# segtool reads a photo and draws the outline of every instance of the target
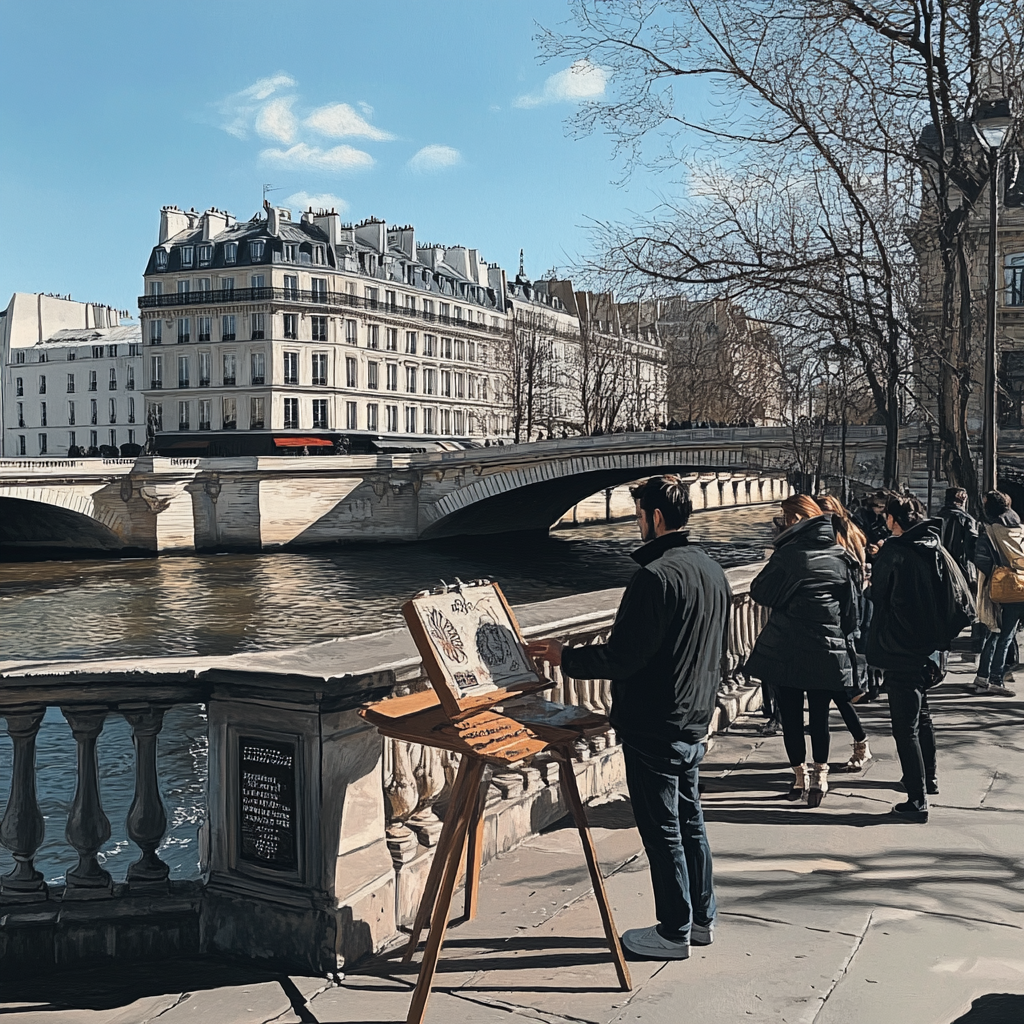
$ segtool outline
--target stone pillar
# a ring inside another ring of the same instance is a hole
[[[130,838],[141,850],[142,856],[128,868],[127,877],[129,890],[135,892],[167,889],[169,868],[155,853],[166,830],[167,820],[159,790],[157,770],[157,738],[162,727],[164,712],[162,708],[146,706],[139,709],[121,710],[131,727],[135,752],[135,792],[127,820],[127,830]]]
[[[33,858],[44,837],[45,824],[37,799],[35,781],[35,749],[36,737],[45,712],[42,708],[5,713],[13,746],[13,766],[10,796],[0,828],[0,842],[12,852],[16,863],[14,870],[0,879],[0,897],[4,903],[42,901],[48,898],[48,889],[41,873],[34,867]]]

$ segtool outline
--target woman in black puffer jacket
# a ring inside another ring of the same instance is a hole
[[[859,598],[853,559],[837,542],[831,516],[824,515],[813,499],[805,495],[794,495],[782,502],[786,528],[774,542],[775,550],[767,565],[749,586],[751,599],[770,610],[769,619],[756,642],[744,671],[749,675],[770,682],[778,695],[786,751],[795,776],[790,798],[799,798],[806,791],[809,805],[818,806],[828,787],[829,711],[833,697],[846,698],[846,688],[853,685],[852,636],[858,625]],[[806,696],[814,764],[807,768],[803,709]]]

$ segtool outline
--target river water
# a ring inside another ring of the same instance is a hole
[[[315,552],[0,563],[0,660],[106,658],[230,653],[292,646],[402,626],[400,606],[411,594],[440,580],[490,578],[498,581],[513,605],[624,585],[637,566],[628,556],[639,544],[633,521],[556,530],[548,537],[465,538],[429,544],[370,545]],[[169,825],[160,853],[176,877],[194,877],[199,870],[198,831],[205,811],[206,723],[202,707],[190,706],[169,710],[158,744],[160,781]],[[35,863],[49,881],[58,882],[76,859],[63,834],[76,780],[75,746],[64,716],[51,707],[40,730],[37,751],[37,785],[47,833]],[[111,715],[98,742],[101,796],[113,832],[100,857],[117,882],[139,852],[127,838],[124,824],[134,789],[134,759],[129,728],[121,716]],[[691,521],[691,536],[725,566],[760,560],[769,541],[775,505],[697,513]],[[4,726],[0,731],[0,797],[5,805],[11,776],[11,745]],[[0,850],[0,873],[14,864],[6,850]]]

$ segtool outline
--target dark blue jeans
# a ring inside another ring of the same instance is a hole
[[[712,861],[698,791],[699,764],[706,750],[705,745],[676,742],[658,756],[623,743],[627,785],[635,819],[649,862],[659,932],[668,939],[688,941],[692,923],[706,925],[714,920],[716,912],[712,873]]]
[[[978,674],[981,678],[987,678],[991,684],[1002,685],[1008,651],[1017,631],[1018,626],[1024,617],[1024,604],[1003,604],[1001,608],[1000,633],[989,632],[983,646],[979,665]]]

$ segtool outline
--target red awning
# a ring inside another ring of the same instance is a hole
[[[274,440],[275,445],[281,447],[334,447],[334,442],[323,438],[297,437],[276,437]]]

